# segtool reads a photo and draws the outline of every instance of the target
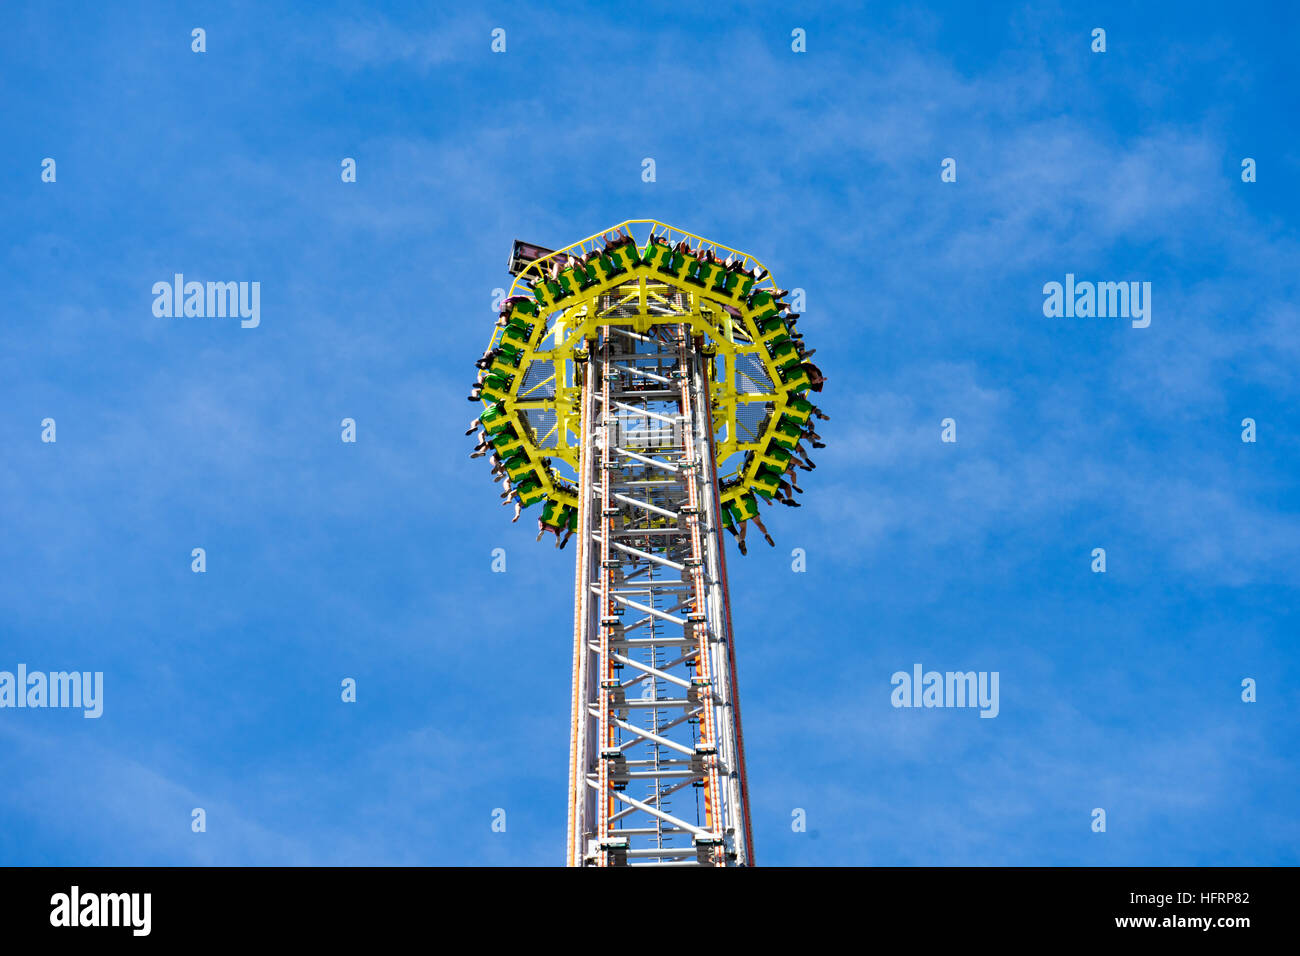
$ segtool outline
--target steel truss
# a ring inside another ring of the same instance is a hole
[[[568,839],[568,865],[732,866],[753,864],[753,853],[721,527],[710,395],[711,359],[686,323],[652,325],[644,333],[607,324],[579,355],[581,437],[575,594],[575,638]]]

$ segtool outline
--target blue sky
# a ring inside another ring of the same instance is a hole
[[[635,19],[606,4],[393,5],[367,13],[350,4],[26,5],[6,7],[0,121],[6,317],[0,359],[0,669],[104,671],[105,713],[0,709],[0,864],[557,864],[563,857],[573,565],[498,508],[482,461],[468,461],[466,394],[513,238],[560,246],[627,218],[654,217],[753,253],[808,300],[801,326],[829,380],[820,402],[832,418],[801,510],[771,514],[776,545],[729,562],[759,864],[1294,864],[1300,861],[1296,618],[1300,568],[1298,395],[1296,13],[1287,5],[817,5],[817,12],[748,3]],[[1152,324],[1044,317],[1042,286],[1065,277],[1152,282]],[[1000,672],[1000,714],[890,707],[891,673],[925,668]],[[193,279],[261,282],[261,324],[153,316],[151,286],[180,272]],[[340,182],[341,158],[357,159],[357,183]],[[190,52],[191,28],[207,30],[207,53]],[[357,444],[340,442],[342,418],[357,420]],[[190,572],[193,547],[207,549],[207,573]],[[357,680],[358,702],[340,702],[342,678]],[[1257,160],[1258,182],[1241,182],[1241,158]],[[944,157],[957,159],[957,183],[939,181]],[[1107,573],[1089,571],[1094,547],[1107,549]],[[507,52],[489,51],[492,28],[507,30]],[[1090,52],[1092,28],[1107,30],[1107,52]],[[206,809],[207,833],[191,833],[192,808]],[[490,573],[496,547],[507,549],[508,573]],[[957,420],[957,443],[939,441],[945,417]],[[1257,420],[1258,442],[1240,441],[1244,417]],[[807,550],[807,573],[790,571],[794,547]],[[807,53],[791,52],[792,29],[807,30]],[[57,182],[41,182],[42,158],[57,160]],[[44,418],[57,420],[57,443],[40,441]],[[1245,677],[1258,681],[1258,702],[1240,700]]]

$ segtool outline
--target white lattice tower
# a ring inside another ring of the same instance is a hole
[[[581,393],[581,448],[575,592],[575,634],[568,856],[569,865],[750,865],[753,858],[720,514],[710,395],[712,358],[685,324],[657,324],[643,333],[605,325],[578,358]],[[690,308],[685,293],[661,309]]]

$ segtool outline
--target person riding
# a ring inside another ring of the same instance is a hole
[[[542,513],[538,520],[539,529],[536,540],[540,541],[544,533],[548,531],[556,535],[556,546],[559,550],[564,548],[577,526],[577,509],[548,497],[544,505]]]
[[[758,514],[757,502],[753,493],[748,492],[724,502],[722,519],[723,527],[730,531],[736,539],[741,555],[747,555],[747,547],[745,539],[748,521],[753,520],[769,545],[774,547],[775,544]]]

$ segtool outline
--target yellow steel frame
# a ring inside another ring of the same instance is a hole
[[[782,385],[782,377],[761,338],[755,320],[758,310],[750,309],[744,299],[686,284],[673,284],[646,261],[637,266],[575,294],[538,318],[548,324],[545,333],[524,351],[505,403],[507,418],[525,440],[524,449],[534,467],[544,458],[558,458],[578,472],[581,443],[579,388],[573,380],[572,365],[586,356],[586,346],[603,326],[618,326],[644,334],[654,324],[684,324],[706,340],[706,350],[714,349],[724,369],[710,384],[718,466],[738,452],[765,450],[794,391]],[[532,284],[554,260],[581,255],[604,246],[606,238],[621,230],[637,239],[638,253],[643,253],[651,237],[664,237],[671,245],[686,239],[695,250],[709,250],[720,258],[732,257],[750,271],[761,268],[765,274],[749,291],[778,289],[768,269],[751,255],[653,219],[630,219],[556,251],[530,264],[514,280],[509,294],[532,297]],[[772,403],[773,409],[762,434],[745,439],[738,434],[737,405],[752,402]],[[771,390],[743,392],[736,385],[738,356],[754,356],[760,361],[771,384]],[[520,414],[525,411],[549,411],[555,415],[555,448],[540,447],[553,435],[533,435]],[[547,497],[575,507],[578,501],[573,487],[538,467]],[[757,454],[744,474],[719,475],[720,480],[740,479],[721,493],[725,503],[749,491],[759,466]],[[527,371],[534,361],[551,361],[555,375],[520,392]],[[617,316],[598,310],[599,299],[617,289],[620,293],[619,305],[637,304],[634,314]],[[655,303],[672,308],[664,294],[670,291],[689,295],[690,308],[659,315],[648,308]],[[529,397],[551,381],[555,382],[554,397]],[[504,330],[496,327],[488,348],[496,347]],[[637,236],[648,229],[644,243]]]

